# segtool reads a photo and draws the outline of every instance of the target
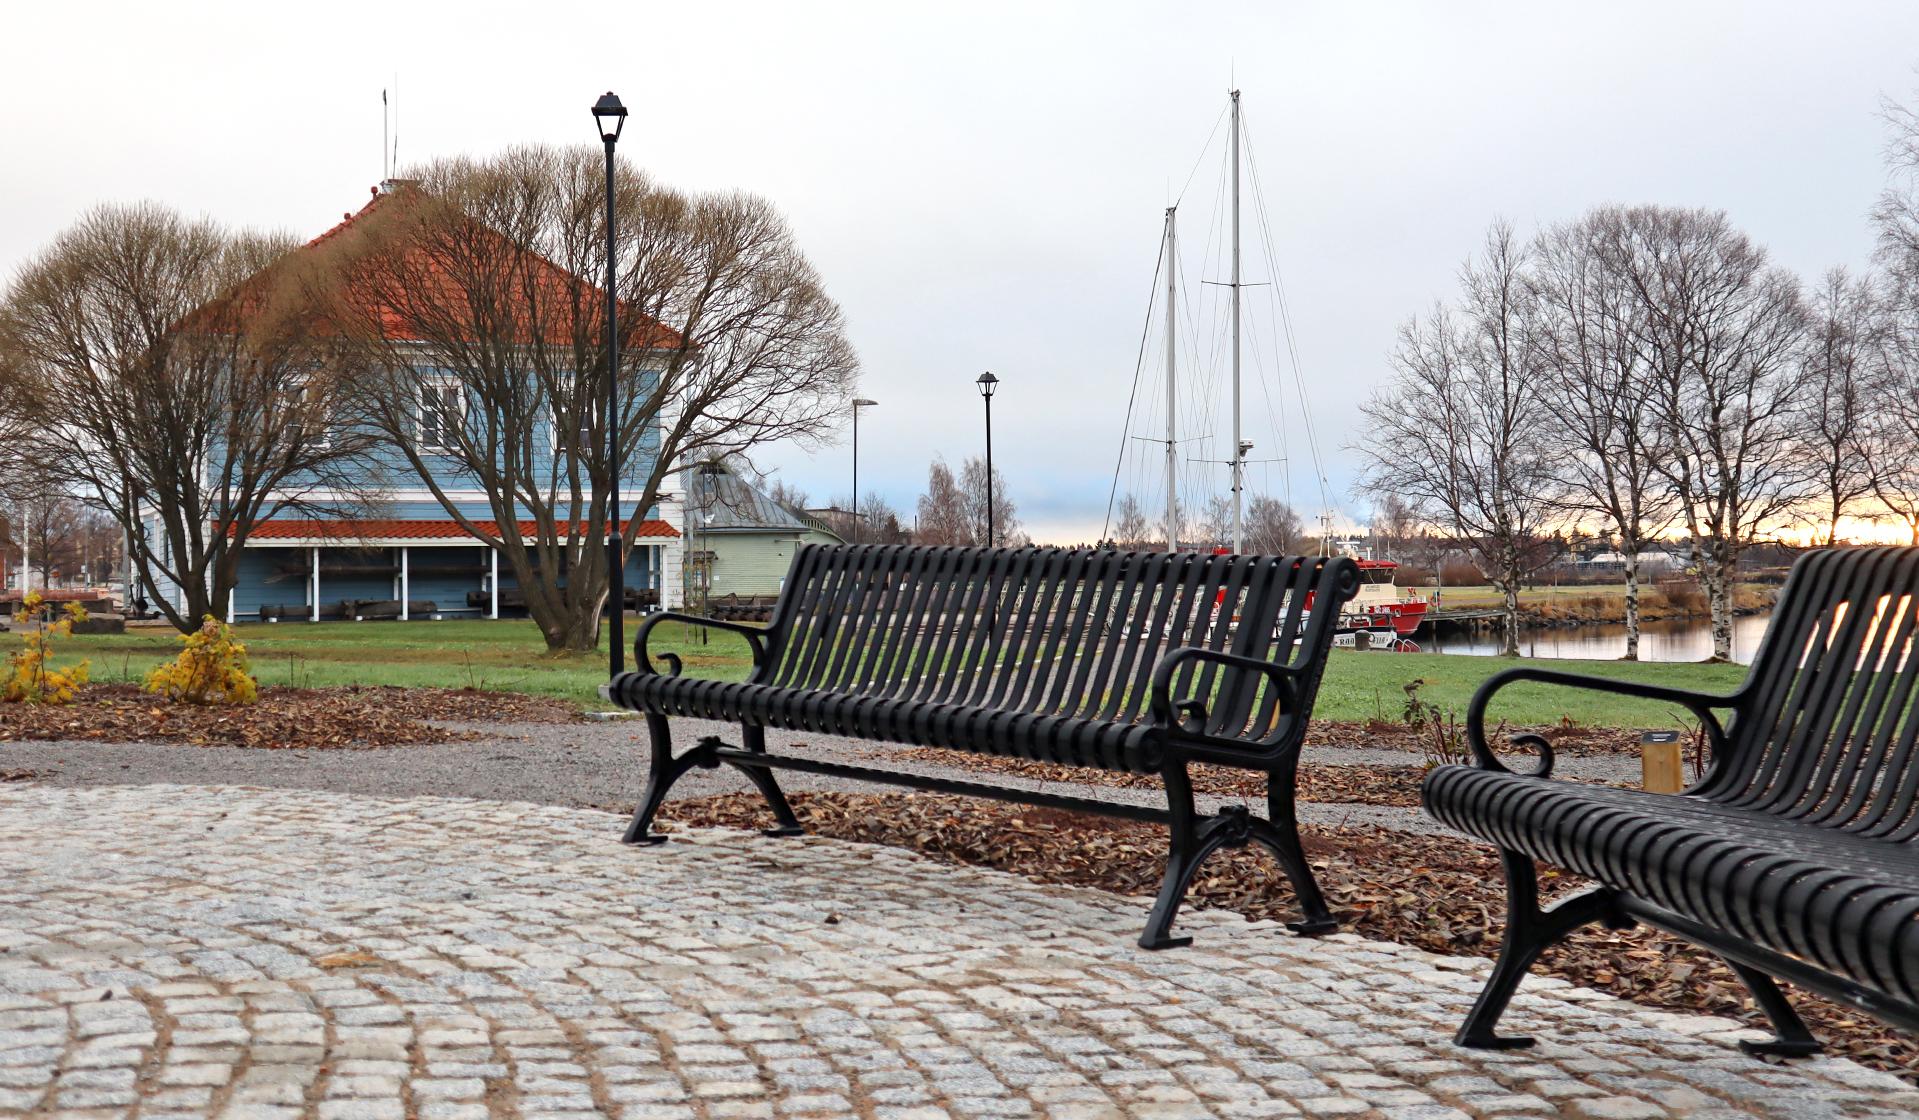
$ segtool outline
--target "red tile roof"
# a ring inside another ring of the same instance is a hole
[[[417,186],[403,182],[388,190],[375,189],[371,198],[358,212],[342,215],[344,219],[306,244],[307,252],[344,239],[358,226],[365,228],[378,221],[409,222],[427,197]],[[470,302],[459,289],[460,281],[423,248],[411,247],[394,260],[390,282],[432,286],[443,306],[453,309],[463,308]],[[587,296],[577,302],[598,309],[603,290],[530,251],[536,286],[560,309],[575,302],[575,291]],[[628,328],[626,346],[661,350],[674,349],[682,345],[680,333],[641,311],[622,305],[620,313]],[[362,313],[371,312],[383,337],[400,341],[429,341],[403,311],[382,301],[369,308],[376,297],[366,293],[357,297]],[[571,342],[570,324],[563,314],[544,315],[547,342],[562,344]],[[472,223],[481,234],[499,242],[505,239],[486,227]],[[357,264],[357,268],[381,268],[378,258]],[[347,281],[355,286],[365,283],[365,275]]]
[[[390,540],[463,540],[474,539],[461,525],[451,520],[316,519],[312,520],[275,519],[255,525],[248,541],[285,540],[337,540],[343,542]],[[635,538],[677,538],[680,534],[669,522],[656,519],[626,522],[622,529]],[[497,536],[500,530],[494,520],[482,520],[473,522],[482,534]],[[518,523],[522,539],[531,538],[537,531],[535,522],[527,520]],[[576,531],[584,534],[587,525],[580,523]]]

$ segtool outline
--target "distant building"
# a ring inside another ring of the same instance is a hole
[[[1654,546],[1638,552],[1638,571],[1641,576],[1656,576],[1683,568],[1687,561],[1667,549]],[[1624,573],[1626,556],[1618,550],[1609,549],[1591,553],[1587,559],[1578,561],[1573,565],[1578,571]]]
[[[784,507],[722,464],[707,462],[686,470],[685,532],[689,597],[696,600],[703,589],[708,596],[770,596],[779,592],[798,544],[845,542],[820,518]]]

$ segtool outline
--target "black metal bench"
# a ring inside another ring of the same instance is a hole
[[[1300,849],[1293,806],[1297,758],[1341,605],[1355,593],[1359,574],[1351,559],[1116,552],[1093,550],[811,545],[798,549],[767,627],[656,613],[641,626],[635,642],[637,669],[602,686],[608,699],[646,714],[652,745],[650,780],[625,840],[659,842],[650,825],[671,784],[693,766],[734,765],[753,779],[778,821],[770,836],[801,831],[770,770],[780,768],[1167,823],[1172,838],[1162,886],[1139,944],[1155,949],[1187,943],[1169,931],[1197,865],[1213,850],[1257,841],[1274,851],[1294,886],[1305,918],[1294,929],[1319,934],[1336,928]],[[770,727],[1162,776],[1168,809],[1046,793],[768,753],[764,733]],[[677,656],[659,653],[671,674],[657,673],[647,647],[654,628],[669,619],[725,629],[746,637],[754,665],[745,683],[683,677]],[[1196,761],[1267,773],[1267,817],[1235,805],[1205,818],[1197,813],[1187,770]],[[743,745],[731,746],[709,737],[676,758],[670,750],[669,715],[739,723]]]
[[[1744,981],[1776,1030],[1775,1039],[1745,1045],[1752,1052],[1802,1056],[1820,1049],[1773,978],[1819,993],[1909,1030],[1919,1030],[1919,689],[1919,548],[1874,548],[1811,553],[1796,564],[1742,687],[1723,697],[1524,667],[1501,674],[1482,685],[1468,712],[1468,738],[1478,767],[1446,766],[1429,773],[1422,792],[1427,811],[1441,822],[1499,845],[1508,886],[1506,936],[1494,973],[1455,1039],[1464,1047],[1497,1048],[1528,1045],[1531,1039],[1498,1036],[1495,1024],[1538,952],[1578,928],[1598,921],[1619,929],[1641,921],[1717,952]],[[1709,738],[1711,761],[1703,778],[1676,796],[1551,781],[1552,751],[1537,735],[1514,737],[1541,752],[1534,773],[1511,773],[1486,745],[1484,722],[1489,699],[1516,681],[1550,682],[1663,701],[1693,712]],[[1596,887],[1541,910],[1533,860],[1549,861],[1598,882]]]

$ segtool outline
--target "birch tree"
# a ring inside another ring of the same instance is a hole
[[[1877,358],[1882,354],[1881,321],[1875,290],[1869,278],[1852,278],[1843,267],[1827,271],[1811,297],[1802,363],[1805,382],[1796,419],[1803,433],[1806,461],[1813,471],[1824,520],[1826,546],[1836,545],[1839,520],[1874,493],[1875,459],[1868,437],[1868,425],[1876,421],[1872,387]]]
[[[1803,507],[1817,491],[1798,431],[1798,398],[1805,385],[1800,357],[1807,317],[1796,278],[1768,263],[1766,253],[1716,211],[1638,206],[1620,213],[1623,233],[1610,266],[1621,271],[1638,298],[1641,321],[1634,337],[1652,384],[1651,404],[1664,448],[1654,463],[1676,494],[1691,553],[1710,605],[1714,661],[1732,657],[1733,594],[1740,552],[1765,528],[1775,526]]]
[[[1638,659],[1641,632],[1639,555],[1670,524],[1676,512],[1669,487],[1656,467],[1662,440],[1652,414],[1654,383],[1641,359],[1637,340],[1643,330],[1645,313],[1630,283],[1616,267],[1627,232],[1622,210],[1600,209],[1577,221],[1554,227],[1539,238],[1531,281],[1541,325],[1535,336],[1539,346],[1543,400],[1552,417],[1550,437],[1562,444],[1556,462],[1570,512],[1600,516],[1609,524],[1624,559],[1626,660]]]
[[[1552,558],[1543,541],[1556,504],[1552,451],[1545,434],[1551,420],[1540,384],[1537,303],[1524,276],[1529,254],[1510,226],[1500,221],[1489,230],[1482,251],[1462,267],[1459,308],[1438,305],[1425,319],[1411,319],[1400,328],[1391,381],[1363,407],[1370,439],[1358,449],[1369,459],[1363,484],[1377,496],[1395,495],[1429,515],[1458,538],[1488,581],[1501,593],[1505,656],[1518,656],[1519,590],[1525,578]]]

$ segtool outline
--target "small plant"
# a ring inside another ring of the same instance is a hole
[[[59,621],[49,621],[48,612],[42,609],[45,599],[37,592],[29,591],[13,618],[17,624],[34,626],[23,634],[23,649],[8,655],[8,671],[0,697],[0,701],[25,703],[64,704],[71,702],[76,688],[88,681],[90,661],[84,660],[67,670],[53,669],[49,664],[52,654],[50,639],[70,636],[74,623],[87,620],[87,612],[77,604],[66,604]]]
[[[1689,772],[1691,783],[1697,783],[1704,779],[1710,760],[1710,740],[1706,726],[1703,722],[1687,713],[1675,713],[1674,718],[1680,724],[1684,745],[1681,750],[1685,769]]]
[[[1401,718],[1403,723],[1410,728],[1417,730],[1424,728],[1433,714],[1437,711],[1436,706],[1425,700],[1419,695],[1419,690],[1425,683],[1423,679],[1413,679],[1403,686],[1405,697],[1402,708]]]
[[[247,704],[257,700],[257,680],[252,676],[246,647],[234,638],[231,628],[208,615],[199,629],[181,637],[183,648],[176,658],[155,668],[146,680],[145,690],[173,700],[196,704],[228,703]]]
[[[1465,730],[1456,709],[1448,708],[1442,712],[1438,706],[1428,703],[1424,725],[1425,733],[1422,739],[1425,756],[1425,767],[1429,770],[1441,765],[1462,765],[1471,762],[1471,753],[1465,741]]]

